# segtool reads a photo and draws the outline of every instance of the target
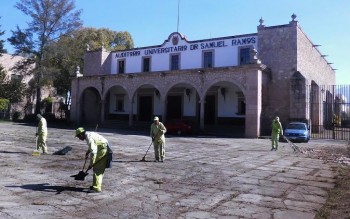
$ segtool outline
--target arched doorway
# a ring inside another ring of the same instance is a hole
[[[225,81],[221,81],[212,85],[207,91],[205,95],[204,112],[204,120],[205,130],[209,131],[218,132],[226,132],[232,135],[243,136],[245,128],[246,102],[245,96],[243,92],[240,87],[233,83]]]
[[[80,114],[80,120],[83,124],[90,125],[94,125],[100,123],[101,107],[101,98],[96,88],[90,87],[89,87],[82,92],[80,104],[81,108],[80,109],[81,113]]]

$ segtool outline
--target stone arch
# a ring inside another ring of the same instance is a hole
[[[205,84],[203,88],[203,91],[202,95],[206,95],[206,94],[211,87],[216,84],[224,81],[227,82],[229,82],[240,88],[240,89],[243,93],[245,97],[246,95],[246,93],[245,84],[243,84],[237,80],[235,80],[231,78],[214,78],[213,80],[209,80],[206,82],[209,82]],[[204,97],[206,96],[202,96],[202,98]]]
[[[171,89],[175,86],[179,84],[187,84],[189,86],[193,87],[198,94],[199,94],[199,87],[198,87],[199,85],[194,83],[191,81],[181,80],[177,80],[179,81],[173,81],[172,83],[168,84],[164,91],[165,94],[168,94]]]
[[[124,120],[124,121],[128,120],[129,115],[129,111],[130,111],[132,106],[130,101],[129,94],[125,86],[118,84],[114,84],[113,86],[109,86],[104,95],[103,103],[104,105],[103,110],[104,108],[104,119],[108,120],[113,119]]]
[[[114,87],[120,87],[126,91],[128,95],[129,96],[130,96],[127,88],[125,85],[125,83],[112,83],[114,84],[110,84],[106,87],[105,88],[107,92],[104,93],[103,98],[103,99],[107,99],[106,98],[108,94],[108,90],[109,91]]]
[[[141,84],[137,84],[132,92],[132,97],[131,97],[133,108],[133,112],[135,112],[137,121],[146,122],[150,122],[154,116],[155,115],[157,115],[161,117],[162,113],[161,94],[162,91],[158,85],[154,83],[139,83]]]
[[[158,83],[153,83],[147,82],[149,83],[142,82],[138,84],[136,84],[134,88],[130,90],[130,100],[132,100],[136,97],[135,96],[140,88],[145,87],[153,87],[154,89],[159,91],[160,96],[161,98],[164,94],[164,91],[160,88],[162,87],[157,84]]]
[[[241,128],[245,126],[246,104],[246,98],[245,92],[239,84],[235,81],[229,80],[231,81],[217,79],[207,84],[207,85],[211,85],[205,87],[203,96],[204,104],[203,108],[205,113],[204,114],[204,125],[222,125],[231,127],[235,126]]]
[[[101,96],[99,91],[94,87],[87,87],[82,90],[79,100],[80,104],[80,110],[79,108],[80,113],[80,117],[79,122],[80,120],[83,124],[92,125],[97,124],[101,122],[100,118],[101,110]]]
[[[181,80],[175,83],[171,83],[171,85],[166,87],[165,106],[165,111],[166,119],[174,120],[175,119],[184,119],[191,122],[196,123],[199,121],[198,104],[199,96],[198,89],[197,85],[188,81]]]

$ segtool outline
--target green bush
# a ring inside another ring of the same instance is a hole
[[[8,110],[9,100],[7,99],[0,98],[0,111],[7,111]]]
[[[44,98],[42,101],[43,103],[48,104],[53,103],[53,98],[49,96],[49,97]]]

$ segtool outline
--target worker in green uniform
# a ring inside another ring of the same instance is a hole
[[[90,193],[97,193],[102,191],[102,183],[107,161],[108,143],[108,141],[102,136],[95,132],[87,132],[84,128],[80,127],[80,128],[76,129],[76,135],[81,141],[85,140],[88,146],[88,150],[87,150],[85,159],[87,159],[90,153],[90,161],[89,165],[88,170],[92,168],[93,170],[93,182],[88,191]]]
[[[48,151],[46,143],[48,133],[47,128],[47,122],[45,118],[42,115],[38,114],[37,113],[38,125],[36,134],[37,138],[37,143],[36,147],[37,151],[43,150],[41,151],[45,154],[48,154]]]
[[[164,125],[160,122],[158,117],[156,116],[154,117],[154,121],[151,125],[151,127],[150,136],[151,136],[154,147],[155,157],[155,162],[164,162],[165,156],[165,137],[164,135],[166,132],[167,131]]]
[[[283,129],[278,116],[276,116],[272,123],[272,136],[271,134],[272,146],[271,151],[274,150],[276,151],[278,148],[278,144],[280,135],[283,135]]]

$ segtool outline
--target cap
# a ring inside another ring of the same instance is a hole
[[[154,118],[154,121],[157,120],[159,121],[159,119],[156,115]]]
[[[75,134],[76,132],[76,137],[82,133],[86,131],[85,130],[83,127],[80,127],[76,129]]]

